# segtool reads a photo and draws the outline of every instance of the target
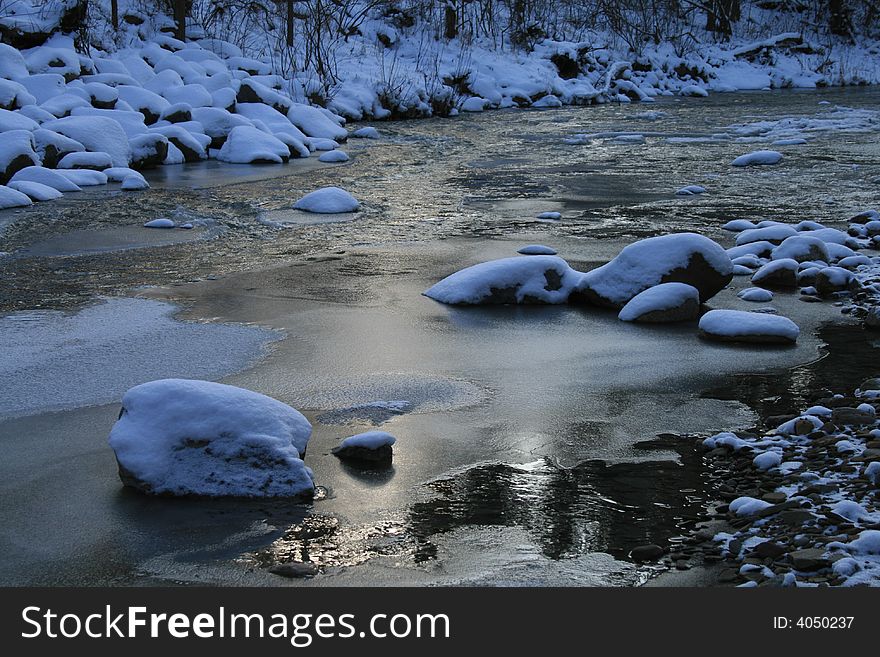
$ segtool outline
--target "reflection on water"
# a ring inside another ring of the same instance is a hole
[[[551,559],[566,559],[590,552],[605,552],[623,560],[634,547],[649,543],[666,546],[697,520],[705,509],[708,495],[702,478],[701,457],[691,441],[672,436],[669,440],[650,444],[674,447],[682,457],[680,461],[663,460],[610,464],[597,460],[588,461],[571,468],[563,468],[545,459],[531,464],[517,465],[499,463],[476,466],[454,476],[433,482],[430,487],[436,498],[413,505],[409,516],[410,528],[417,540],[416,562],[437,556],[433,536],[464,526],[512,526],[526,529],[545,556]]]

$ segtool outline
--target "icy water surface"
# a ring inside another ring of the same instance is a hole
[[[512,255],[525,243],[548,243],[582,271],[607,260],[636,237],[692,228],[730,244],[718,226],[730,218],[838,221],[872,204],[880,173],[875,90],[715,95],[708,99],[665,99],[655,104],[506,112],[382,125],[383,140],[349,140],[350,164],[227,169],[217,163],[159,170],[148,193],[128,195],[92,191],[0,218],[10,225],[0,252],[0,302],[3,308],[76,308],[96,294],[135,293],[185,304],[185,318],[220,323],[189,328],[167,318],[167,308],[145,320],[146,301],[126,301],[131,332],[109,345],[93,339],[110,325],[98,306],[70,316],[42,311],[35,332],[22,330],[29,314],[0,318],[19,352],[31,344],[56,369],[41,378],[10,352],[0,357],[9,387],[0,435],[7,456],[0,480],[0,580],[7,583],[153,583],[287,584],[266,569],[285,559],[311,559],[325,571],[309,584],[629,584],[644,577],[622,558],[639,543],[670,541],[697,517],[707,501],[695,456],[665,441],[644,449],[657,434],[699,432],[750,425],[760,410],[798,407],[803,392],[830,364],[788,369],[816,359],[833,336],[818,327],[840,315],[830,304],[802,304],[795,295],[778,294],[772,305],[802,325],[800,345],[789,349],[732,348],[700,342],[693,326],[641,327],[619,323],[613,313],[577,308],[447,308],[420,295],[423,290],[453,270],[487,259]],[[223,379],[276,397],[303,410],[316,427],[307,456],[323,494],[312,504],[151,500],[121,489],[106,438],[119,410],[115,400],[125,386],[162,375],[215,377],[245,365],[272,333],[223,323],[252,323],[286,335],[258,365]],[[328,452],[345,436],[377,426],[398,436],[392,468],[363,471],[343,465]],[[365,208],[343,222],[305,223],[289,207],[301,194],[326,183],[346,187]],[[171,214],[202,217],[211,230],[186,243],[158,245],[134,238],[114,248],[114,231],[138,232],[143,221]],[[793,127],[811,143],[784,147],[783,165],[741,170],[729,167],[731,159],[789,134]],[[739,279],[712,304],[743,309],[757,307],[735,297]],[[704,185],[709,193],[684,199],[673,193],[687,183]],[[534,216],[550,209],[563,213],[559,222],[539,222]],[[618,138],[621,133],[644,135],[644,144]],[[68,342],[40,337],[63,334],[75,324]]]

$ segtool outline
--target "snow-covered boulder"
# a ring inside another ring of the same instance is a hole
[[[713,310],[708,312],[700,319],[699,326],[700,335],[708,339],[726,342],[789,344],[795,343],[800,332],[798,326],[788,318],[773,314],[732,310]]]
[[[138,86],[122,85],[117,88],[119,99],[124,101],[136,111],[144,115],[146,124],[149,125],[154,123],[159,120],[163,112],[168,109],[171,105],[168,100],[158,94]]]
[[[27,195],[32,201],[39,202],[53,200],[62,197],[62,193],[55,189],[46,185],[40,183],[23,181],[9,181],[8,187]]]
[[[132,157],[131,149],[128,137],[118,121],[104,116],[72,116],[44,123],[43,128],[59,133],[82,144],[88,151],[108,153],[114,166],[127,167]]]
[[[618,316],[620,320],[624,321],[650,323],[665,323],[695,320],[699,315],[700,302],[699,291],[690,285],[674,282],[660,284],[650,288],[638,294],[623,307]]]
[[[827,262],[830,258],[825,242],[818,238],[807,235],[795,235],[785,238],[780,245],[774,249],[771,257],[773,260],[786,259],[793,259],[798,262],[813,261],[819,260]]]
[[[709,238],[693,233],[681,233],[650,238],[628,245],[612,261],[585,274],[572,295],[572,301],[585,301],[598,305],[615,308],[621,308],[640,292],[661,283],[676,282],[688,284],[698,290],[701,304],[715,295],[732,280],[733,268],[730,258],[723,248]]]
[[[287,112],[287,116],[291,123],[309,137],[328,139],[341,143],[346,141],[348,137],[347,130],[328,116],[327,112],[321,109],[307,105],[294,103]]]
[[[773,293],[766,289],[757,287],[743,289],[736,294],[741,299],[749,302],[766,303],[772,301],[773,297]]]
[[[40,165],[40,161],[36,152],[32,133],[27,130],[15,129],[0,133],[0,184],[5,184],[20,170],[30,166]]]
[[[331,449],[331,453],[342,460],[349,461],[371,463],[387,463],[391,461],[393,456],[392,446],[397,442],[395,437],[385,431],[369,431],[346,438],[337,446]]]
[[[288,161],[290,154],[290,150],[288,146],[275,137],[249,125],[242,125],[232,129],[217,156],[218,160],[234,163],[280,163]]]
[[[85,151],[85,147],[78,142],[63,135],[43,128],[39,128],[33,132],[34,141],[37,152],[42,162],[42,165],[48,168],[55,168],[60,160],[68,154],[76,152],[81,152]]]
[[[796,260],[788,258],[783,258],[769,262],[756,271],[751,280],[752,284],[760,287],[772,289],[779,288],[792,288],[797,287],[797,277],[799,264]]]
[[[340,150],[330,150],[321,154],[318,158],[318,160],[324,163],[342,163],[350,160],[348,154]]]
[[[733,166],[741,167],[761,165],[774,165],[778,163],[782,160],[782,154],[777,151],[767,150],[758,150],[735,158],[732,163]]]
[[[131,168],[139,170],[154,168],[165,162],[171,145],[167,137],[157,131],[132,137],[129,143],[131,152]],[[118,165],[114,163],[114,167],[121,167],[125,165]]]
[[[556,256],[540,256],[519,256],[481,263],[459,271],[445,278],[424,292],[425,296],[446,304],[461,305],[496,304],[564,304],[580,280],[581,274],[572,269],[565,260]]]
[[[518,253],[522,255],[557,255],[557,251],[551,247],[538,244],[531,244],[518,249]]]
[[[489,101],[479,96],[474,96],[466,99],[461,105],[460,109],[464,112],[476,113],[483,112]]]
[[[16,130],[33,131],[39,127],[37,122],[18,112],[15,112],[4,109],[0,109],[0,133]]]
[[[358,210],[360,206],[359,202],[348,192],[338,187],[331,186],[316,190],[306,195],[294,203],[293,207],[306,212],[330,214],[354,212]]]
[[[77,192],[82,191],[80,187],[58,172],[44,167],[36,166],[30,166],[17,172],[13,177],[11,182],[35,182],[52,188],[60,192]]]
[[[311,472],[302,461],[311,432],[311,425],[298,411],[270,397],[244,389],[212,382],[176,379],[167,379],[146,383],[130,389],[123,398],[121,415],[111,431],[109,442],[115,453],[123,483],[144,493],[169,496],[310,497],[314,489]]]
[[[102,171],[112,166],[112,159],[109,154],[102,152],[74,152],[63,157],[58,163],[58,168],[63,169],[90,169],[98,171]]]
[[[778,244],[790,237],[799,235],[794,227],[783,224],[775,224],[770,226],[757,227],[753,229],[747,229],[739,233],[736,238],[736,242],[737,246],[766,241],[774,244]]]
[[[731,220],[724,224],[721,228],[731,232],[740,232],[746,230],[750,230],[758,227],[751,221],[743,219],[737,219],[735,220]]]
[[[379,131],[375,128],[370,126],[366,126],[353,131],[350,136],[355,138],[368,139],[378,139],[380,136]]]
[[[186,162],[195,162],[207,158],[207,147],[211,144],[211,139],[205,135],[194,134],[179,125],[168,125],[170,126],[154,127],[151,131],[164,135],[168,140],[172,144],[181,151]]]
[[[17,190],[0,184],[0,210],[18,207],[24,207],[32,205],[32,202],[28,195]]]
[[[835,293],[849,290],[855,280],[854,274],[850,271],[844,268],[835,266],[823,268],[817,273],[815,280],[813,284],[820,296],[828,296]]]
[[[103,172],[87,169],[58,169],[57,172],[75,184],[80,187],[91,186],[98,186],[107,184],[108,178]]]

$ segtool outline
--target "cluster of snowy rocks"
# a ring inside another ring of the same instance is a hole
[[[124,191],[149,187],[140,171],[161,165],[213,159],[236,163],[282,163],[320,151],[322,163],[347,162],[348,156],[338,148],[349,137],[344,118],[326,109],[296,102],[282,90],[286,83],[263,62],[244,58],[234,45],[220,41],[182,42],[161,34],[139,47],[88,57],[75,52],[71,38],[56,34],[44,45],[23,52],[0,43],[0,210],[53,199],[86,186],[120,182]],[[353,136],[375,138],[375,129],[362,129]]]
[[[617,310],[621,321],[651,323],[698,321],[700,336],[719,341],[767,343],[794,343],[800,332],[797,324],[765,307],[758,312],[723,309],[705,310],[704,304],[730,283],[734,276],[750,276],[753,287],[740,291],[738,296],[745,301],[764,303],[773,300],[773,290],[799,290],[804,301],[834,299],[866,289],[869,298],[880,289],[868,278],[880,270],[880,257],[867,255],[859,251],[880,248],[880,223],[872,209],[852,218],[848,233],[809,220],[793,225],[775,221],[730,220],[723,228],[736,233],[736,245],[726,250],[713,240],[695,233],[672,234],[645,239],[626,246],[613,260],[584,274],[574,269],[549,246],[529,245],[519,249],[520,256],[480,263],[449,275],[423,293],[430,298],[451,305],[579,303]],[[875,311],[865,311],[873,319]]]
[[[163,379],[135,386],[124,395],[120,415],[110,434],[109,443],[116,456],[120,479],[126,486],[146,494],[171,497],[275,497],[297,499],[311,499],[315,491],[313,472],[303,463],[313,426],[294,408],[265,395],[233,386],[205,381],[181,379]],[[332,452],[338,458],[358,464],[390,464],[395,438],[386,432],[371,431],[346,438]]]
[[[872,377],[848,395],[821,392],[814,405],[797,416],[768,418],[771,429],[720,433],[701,441],[723,503],[715,509],[715,517],[724,523],[723,532],[709,526],[699,531],[691,540],[709,553],[718,553],[726,565],[719,575],[723,582],[751,586],[880,585],[880,391],[880,379]]]

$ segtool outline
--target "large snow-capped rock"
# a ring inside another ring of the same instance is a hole
[[[288,146],[275,137],[252,126],[242,125],[232,129],[217,156],[218,160],[234,163],[280,163],[288,161],[290,154]]]
[[[12,178],[11,182],[35,182],[52,188],[60,192],[77,192],[82,191],[80,187],[61,174],[54,170],[39,166],[29,166],[17,172]]]
[[[774,249],[771,258],[775,260],[790,258],[799,262],[812,261],[823,261],[828,262],[830,258],[828,250],[824,241],[818,238],[808,235],[801,234],[793,236],[787,237],[779,246]]]
[[[424,292],[425,296],[446,304],[461,305],[494,304],[564,304],[583,276],[571,268],[565,260],[556,256],[539,255],[534,256],[519,256],[481,263],[459,271],[445,278]]]
[[[294,203],[294,208],[307,212],[329,214],[356,212],[360,206],[359,202],[348,192],[338,187],[331,186],[316,190],[306,195]]]
[[[690,285],[674,282],[660,284],[638,294],[625,305],[617,317],[623,321],[649,323],[663,323],[695,320],[699,315],[700,302],[699,291]]]
[[[311,424],[295,409],[265,395],[228,385],[197,380],[165,379],[142,384],[131,389],[123,396],[121,414],[110,434],[109,443],[115,453],[122,483],[145,493],[170,496],[309,497],[314,488],[311,472],[302,461],[311,432]]]
[[[699,323],[700,335],[708,339],[726,342],[765,343],[774,344],[792,344],[796,342],[800,331],[794,322],[783,316],[764,313],[730,310],[712,310],[703,315]]]
[[[42,127],[61,134],[82,144],[88,151],[99,152],[104,152],[110,155],[114,167],[127,167],[131,159],[131,149],[129,145],[129,138],[118,121],[104,116],[70,116],[45,123]]]
[[[30,166],[40,165],[40,161],[36,152],[32,133],[27,130],[16,129],[0,133],[0,184],[5,184],[20,170]]]
[[[698,290],[700,302],[704,302],[716,294],[732,280],[733,266],[727,252],[713,240],[694,233],[681,233],[650,238],[636,242],[624,248],[612,261],[585,274],[572,295],[572,301],[585,301],[598,305],[615,308],[620,308],[641,292],[662,283],[677,282],[688,284]]]

